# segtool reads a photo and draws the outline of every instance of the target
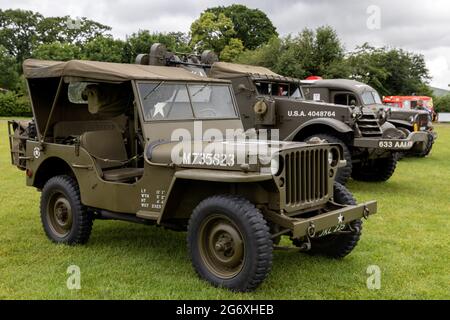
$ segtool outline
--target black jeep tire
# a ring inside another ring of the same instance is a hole
[[[434,143],[434,139],[432,134],[430,133],[428,133],[428,138],[427,140],[425,149],[420,153],[419,152],[418,157],[425,157],[429,155],[431,151],[432,147]]]
[[[349,149],[345,143],[340,139],[334,136],[327,134],[315,134],[304,139],[304,143],[308,141],[315,137],[319,138],[326,141],[330,143],[337,143],[341,144],[343,148],[344,158],[347,162],[346,166],[338,169],[335,180],[336,181],[343,185],[345,185],[351,176],[352,172],[352,157]]]
[[[356,246],[361,236],[362,230],[362,221],[359,219],[350,222],[351,229],[347,227],[344,231],[349,233],[332,234],[319,238],[314,238],[310,239],[311,243],[311,248],[307,253],[327,256],[333,258],[342,258],[349,254]],[[345,205],[354,205],[356,202],[352,195],[345,186],[335,182],[334,187],[334,192],[333,196],[334,202]]]
[[[380,182],[387,181],[393,174],[396,168],[398,158],[396,153],[390,153],[388,157],[379,158],[375,159],[364,160],[353,165],[352,178],[355,180],[373,182]]]
[[[244,198],[230,195],[219,195],[210,197],[200,202],[193,212],[188,224],[187,239],[188,249],[193,266],[198,275],[215,286],[227,288],[231,290],[244,292],[254,290],[266,277],[270,271],[272,263],[272,256],[273,246],[268,226],[262,214],[254,205]]]
[[[93,220],[92,216],[81,202],[79,187],[75,179],[66,175],[60,175],[52,178],[47,181],[42,191],[40,205],[40,212],[42,224],[47,237],[54,242],[72,245],[79,244],[83,244],[88,241],[92,228]]]

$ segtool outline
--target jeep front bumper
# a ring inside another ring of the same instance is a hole
[[[405,139],[400,139],[378,138],[380,137],[372,138],[363,137],[361,138],[354,138],[354,147],[369,148],[380,149],[392,151],[404,151],[412,149],[418,150],[422,150],[426,145],[428,138],[428,132],[413,132]]]
[[[342,226],[358,219],[367,218],[377,212],[377,201],[370,201],[365,203],[354,205],[335,207],[334,210],[308,218],[294,218],[271,211],[265,212],[265,215],[267,219],[291,231],[292,233],[292,238],[296,239],[304,237],[304,236],[315,237],[325,230],[335,229],[335,227]]]

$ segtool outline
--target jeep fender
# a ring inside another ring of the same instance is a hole
[[[341,121],[335,119],[327,118],[315,118],[317,119],[312,119],[304,123],[295,129],[292,133],[287,136],[284,140],[289,141],[293,141],[297,135],[303,131],[305,131],[314,127],[327,127],[333,130],[343,134],[352,133],[353,129],[349,126]]]

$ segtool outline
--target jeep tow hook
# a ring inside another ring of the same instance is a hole
[[[364,206],[363,213],[363,217],[366,221],[369,217],[370,213],[370,211],[367,206]]]

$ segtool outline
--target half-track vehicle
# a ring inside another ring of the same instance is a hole
[[[404,132],[405,137],[410,135],[413,132],[426,132],[425,148],[421,149],[413,149],[408,152],[402,152],[402,155],[406,155],[424,157],[429,154],[436,139],[438,134],[433,130],[432,119],[430,113],[424,110],[410,109],[404,109],[391,106],[383,105],[381,98],[376,90],[368,85],[358,81],[346,79],[329,79],[308,82],[304,84],[303,89],[307,98],[313,100],[317,100],[344,105],[352,105],[371,109],[377,114],[381,122],[386,122],[385,127],[389,124]]]
[[[340,258],[351,252],[360,238],[363,218],[376,213],[376,201],[357,204],[346,188],[334,181],[338,168],[345,164],[341,146],[316,139],[307,143],[254,139],[244,132],[230,81],[202,77],[180,68],[162,67],[73,60],[66,62],[26,60],[23,67],[32,103],[33,121],[9,121],[12,163],[24,171],[27,185],[35,187],[41,192],[40,215],[45,233],[51,241],[72,245],[88,242],[94,220],[109,219],[161,226],[174,230],[187,231],[187,243],[193,266],[199,276],[214,285],[237,291],[252,291],[265,279],[271,268],[273,247],[283,235],[289,236],[299,250]]]
[[[194,73],[220,79],[226,79],[232,82],[243,124],[246,130],[251,128],[267,130],[273,132],[277,130],[280,139],[286,141],[308,141],[314,138],[319,138],[329,142],[342,144],[347,165],[338,170],[337,181],[345,185],[350,176],[357,180],[372,181],[387,181],[395,171],[397,159],[397,152],[411,150],[421,151],[425,146],[426,134],[414,132],[405,137],[405,133],[392,126],[381,126],[375,113],[368,108],[349,106],[306,100],[303,94],[300,80],[279,75],[264,67],[218,62],[217,57],[210,50],[198,55],[178,55],[167,50],[164,45],[156,43],[151,46],[149,54],[142,54],[137,57],[136,63],[145,65],[176,66],[187,69]]]

